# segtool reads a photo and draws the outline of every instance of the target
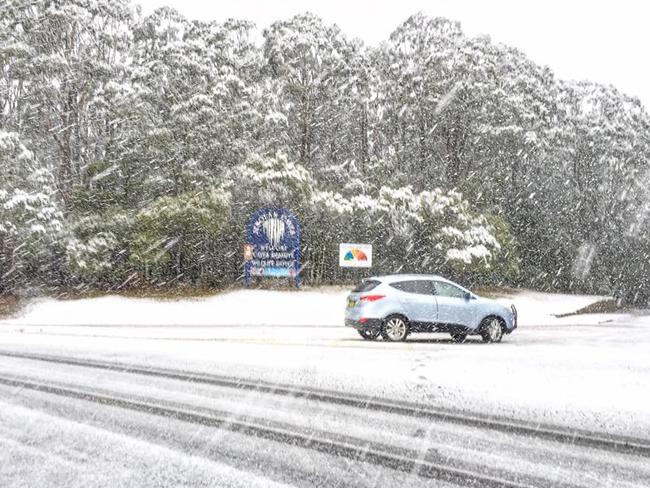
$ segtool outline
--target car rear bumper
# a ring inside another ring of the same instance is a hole
[[[345,318],[345,326],[351,327],[355,328],[359,330],[377,330],[381,328],[382,323],[382,319],[357,319]]]

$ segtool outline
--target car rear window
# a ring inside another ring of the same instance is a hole
[[[362,292],[367,292],[372,290],[378,286],[381,282],[376,280],[364,280],[358,284],[353,290],[353,292],[361,293]]]
[[[428,280],[413,280],[409,281],[402,281],[389,284],[392,287],[405,292],[426,295],[435,295],[435,290],[433,282]]]

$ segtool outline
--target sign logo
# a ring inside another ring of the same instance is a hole
[[[354,248],[350,250],[344,255],[344,261],[352,261],[356,260],[361,261],[367,261],[367,256],[362,250],[355,248]]]
[[[341,243],[339,246],[339,266],[344,267],[372,267],[372,245],[366,244]]]
[[[285,232],[285,224],[283,220],[279,218],[270,218],[264,221],[262,225],[265,234],[271,245],[275,247],[279,246],[281,242]]]
[[[268,207],[259,210],[252,215],[246,227],[246,243],[244,249],[244,268],[246,285],[250,284],[251,276],[268,277],[287,277],[296,279],[296,286],[299,286],[300,258],[300,243],[301,231],[299,222],[291,212],[284,208]]]

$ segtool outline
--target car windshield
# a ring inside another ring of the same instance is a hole
[[[0,488],[388,488],[435,487],[650,488],[650,1],[385,0],[0,0]]]

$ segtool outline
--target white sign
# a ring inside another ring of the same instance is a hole
[[[342,243],[339,246],[339,267],[372,267],[372,245],[368,244]]]

